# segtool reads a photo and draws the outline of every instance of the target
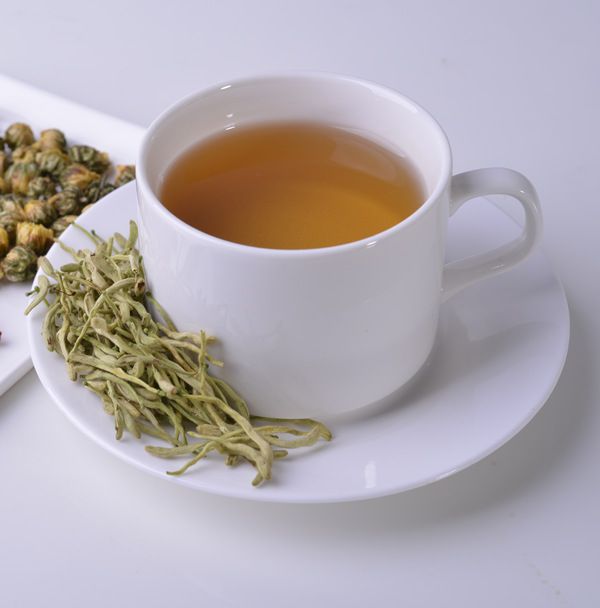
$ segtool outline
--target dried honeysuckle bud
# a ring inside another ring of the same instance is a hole
[[[116,168],[115,186],[119,187],[135,179],[135,165],[117,165]]]
[[[73,222],[77,220],[77,215],[66,215],[61,217],[60,217],[51,224],[51,228],[54,232],[54,236],[57,237],[61,235]]]
[[[110,160],[108,154],[104,152],[101,152],[91,146],[83,145],[76,145],[69,148],[68,153],[70,159],[74,162],[85,166],[92,171],[102,175],[110,166]]]
[[[31,222],[44,224],[45,225],[49,225],[57,218],[57,213],[53,205],[52,205],[47,201],[37,199],[33,199],[24,204],[23,212],[27,220]]]
[[[27,193],[27,195],[33,198],[48,198],[56,193],[56,184],[52,179],[46,176],[37,176],[30,181]]]
[[[54,149],[64,151],[66,151],[66,138],[63,132],[57,129],[49,129],[41,131],[38,142],[41,150],[49,150]]]
[[[47,149],[40,152],[36,155],[36,161],[39,165],[40,171],[43,175],[48,175],[56,179],[58,178],[71,162],[68,156],[62,151],[58,149]]]
[[[84,190],[92,183],[100,178],[100,176],[83,165],[79,164],[71,164],[61,173],[60,178],[61,187],[65,188],[69,186],[74,186],[83,190]]]
[[[52,230],[41,225],[30,222],[22,222],[17,225],[16,232],[16,245],[26,247],[30,249],[39,256],[46,253],[54,241],[54,234]]]
[[[48,349],[64,357],[71,381],[81,377],[84,385],[98,395],[106,411],[114,416],[115,436],[119,440],[127,430],[136,439],[147,433],[166,442],[164,446],[150,445],[145,448],[151,454],[162,457],[187,457],[187,463],[169,474],[180,475],[214,449],[224,455],[228,464],[234,464],[243,458],[253,464],[257,472],[252,484],[257,485],[270,479],[274,459],[287,455],[288,449],[311,446],[320,439],[331,441],[331,432],[322,424],[314,420],[253,419],[245,401],[225,382],[210,375],[209,363],[218,364],[207,351],[208,339],[205,333],[178,332],[162,306],[147,293],[141,256],[135,247],[138,229],[132,221],[128,239],[116,234],[107,242],[79,227],[96,246],[94,250],[71,251],[75,261],[54,269],[47,260],[40,260],[40,269],[55,280],[51,281],[40,273],[25,315],[42,304],[48,305],[42,327],[42,338]],[[155,322],[147,307],[149,303],[164,324]]]
[[[20,146],[28,146],[34,142],[34,136],[30,127],[23,123],[12,123],[6,130],[4,136],[7,145],[12,149],[18,148]]]
[[[7,254],[1,263],[5,276],[10,282],[19,282],[32,279],[36,272],[37,266],[37,256],[33,251],[25,247],[19,246],[14,246]]]
[[[4,227],[0,227],[0,260],[5,256],[8,251],[10,247],[10,238],[8,233]]]
[[[74,214],[78,212],[80,205],[79,198],[80,200],[80,193],[77,188],[67,187],[67,188],[51,197],[48,202],[55,208],[58,216],[62,216]]]
[[[37,164],[33,162],[16,162],[10,166],[4,176],[4,179],[7,180],[10,185],[12,191],[16,194],[26,194],[29,189],[29,182],[38,175],[40,170]]]

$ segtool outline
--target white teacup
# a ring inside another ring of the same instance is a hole
[[[441,301],[478,280],[508,269],[525,258],[540,237],[542,221],[536,192],[525,176],[505,168],[482,169],[452,176],[451,150],[446,136],[434,118],[413,101],[390,89],[351,77],[319,74],[299,74],[251,78],[217,86],[190,96],[172,106],[156,119],[143,139],[137,167],[140,232],[140,244],[152,292],[182,330],[205,330],[219,339],[226,366],[221,374],[248,400],[251,410],[257,414],[295,417],[336,414],[370,405],[400,388],[422,367],[433,347]],[[422,206],[404,221],[372,237],[346,244],[319,249],[277,250],[251,247],[219,239],[191,227],[170,213],[161,203],[157,194],[169,166],[181,153],[200,140],[236,124],[279,120],[310,120],[340,126],[372,138],[408,156],[423,175],[427,197]],[[472,197],[503,193],[514,197],[523,205],[526,220],[523,234],[513,242],[495,250],[443,266],[448,217]]]

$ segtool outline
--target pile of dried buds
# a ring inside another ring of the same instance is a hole
[[[135,168],[131,165],[118,165],[114,171],[107,154],[87,145],[68,145],[64,133],[57,129],[43,130],[36,141],[32,129],[24,123],[14,123],[5,130],[4,137],[0,136],[0,277],[14,282],[30,280],[37,270],[37,258],[45,253],[56,239],[80,214],[102,197],[135,178]]]

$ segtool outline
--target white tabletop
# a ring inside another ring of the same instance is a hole
[[[0,72],[144,126],[171,101],[200,87],[242,75],[296,67],[348,73],[388,84],[414,98],[440,119],[453,145],[456,171],[490,165],[507,165],[526,173],[538,188],[546,216],[545,248],[567,290],[572,316],[572,342],[563,376],[546,406],[518,436],[482,462],[457,475],[409,493],[362,503],[315,506],[286,506],[241,502],[193,492],[130,468],[82,436],[55,407],[32,371],[0,399],[0,606],[156,606],[209,603],[217,607],[241,605],[231,598],[245,595],[247,606],[396,606],[598,606],[600,594],[596,578],[600,557],[600,488],[597,477],[600,460],[600,207],[597,189],[600,131],[600,4],[589,2],[448,2],[334,1],[116,2],[93,3],[32,0],[20,3],[6,1],[1,8]]]

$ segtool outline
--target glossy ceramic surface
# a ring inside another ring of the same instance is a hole
[[[146,455],[140,442],[129,438],[116,442],[112,420],[103,411],[97,398],[67,378],[62,359],[46,350],[39,335],[43,311],[39,309],[27,319],[33,361],[41,381],[59,407],[80,430],[119,458],[166,480],[208,492],[247,499],[277,502],[328,502],[360,500],[396,493],[438,480],[471,465],[505,443],[531,419],[548,398],[562,370],[569,342],[569,315],[564,293],[543,254],[538,251],[515,269],[472,286],[442,305],[436,346],[424,369],[405,391],[370,410],[327,420],[335,435],[334,441],[277,463],[273,481],[260,488],[251,487],[252,471],[248,465],[229,470],[220,460],[211,458],[179,479],[163,474],[173,463]],[[483,200],[466,208],[450,225],[447,244],[450,259],[460,258],[515,237],[521,229],[490,202]],[[135,186],[129,185],[109,196],[82,217],[81,223],[103,235],[126,230],[129,219],[136,216]],[[85,245],[82,235],[70,229],[63,238],[73,246]],[[54,247],[48,257],[57,264],[67,260],[65,252]]]
[[[452,177],[450,148],[444,132],[427,112],[405,96],[377,84],[349,77],[323,74],[299,74],[253,78],[213,87],[182,100],[157,118],[143,138],[138,164],[140,243],[152,291],[183,330],[202,326],[222,340],[220,356],[230,363],[222,375],[242,392],[257,414],[297,417],[335,415],[368,406],[394,393],[416,374],[431,352],[437,330],[448,214],[481,193],[512,194],[525,206],[527,219],[525,233],[519,240],[448,269],[444,288],[448,296],[477,280],[506,269],[524,258],[539,238],[541,223],[536,193],[523,176],[505,169],[487,169]],[[176,156],[204,137],[233,130],[241,124],[290,120],[300,120],[335,124],[379,141],[413,161],[423,177],[427,198],[421,207],[403,222],[369,238],[339,246],[308,250],[277,250],[256,248],[227,242],[191,228],[166,210],[157,199],[162,179]]]

